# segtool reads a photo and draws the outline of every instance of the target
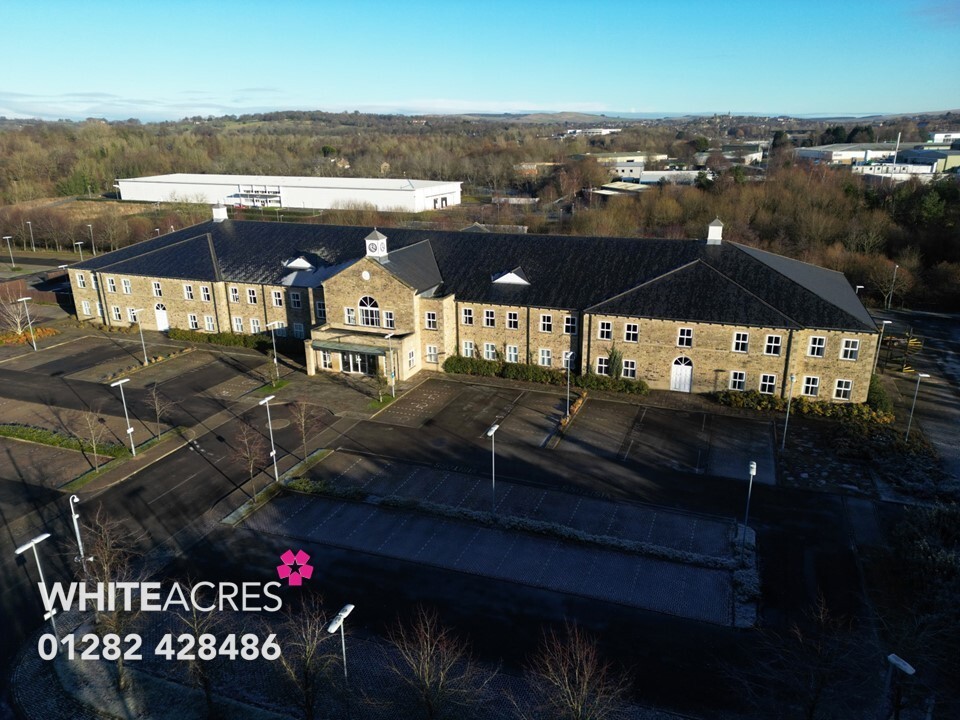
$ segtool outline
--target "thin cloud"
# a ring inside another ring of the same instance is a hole
[[[942,2],[938,0],[933,1],[927,0],[919,0],[911,10],[912,14],[933,24],[939,26],[945,25],[960,26],[960,3],[955,2]]]

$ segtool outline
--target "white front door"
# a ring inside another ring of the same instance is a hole
[[[674,391],[690,393],[692,386],[692,375],[693,363],[689,358],[681,356],[674,361],[671,371],[671,380],[670,389]]]
[[[159,331],[164,331],[169,329],[169,323],[166,309],[164,304],[158,302],[155,307],[155,314],[157,329]]]

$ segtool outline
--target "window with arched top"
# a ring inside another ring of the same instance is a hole
[[[369,296],[365,296],[360,299],[358,306],[360,318],[360,324],[364,326],[380,327],[380,312],[378,304],[376,300]]]

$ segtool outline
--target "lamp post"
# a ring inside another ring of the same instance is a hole
[[[139,331],[144,359],[143,365],[146,366],[149,364],[142,328],[142,323],[140,322],[139,315],[144,309],[140,308],[138,309],[132,309],[134,320],[137,323]]]
[[[886,676],[883,693],[880,704],[880,711],[878,715],[878,720],[887,720],[892,710],[891,693],[894,669],[898,669],[906,675],[911,676],[915,674],[915,669],[907,662],[895,654],[892,653],[886,657],[889,664]]]
[[[269,401],[274,399],[275,395],[271,395],[257,403],[266,408],[269,434],[270,437],[271,449],[270,455],[273,460],[273,464],[275,477],[275,481],[279,483],[279,478],[277,466],[276,452],[274,442],[274,438],[272,428],[272,424],[269,405]]]
[[[395,387],[396,372],[395,363],[392,348],[392,342],[391,340],[395,333],[388,333],[385,337],[388,343],[388,352],[390,360],[390,374],[391,394],[394,399],[396,396],[396,385]]]
[[[273,321],[266,324],[266,328],[270,328],[273,352],[273,362],[275,370],[275,378],[274,387],[279,381],[279,371],[277,353],[275,338],[275,328],[284,324],[280,321]]]
[[[343,625],[345,620],[353,610],[355,606],[351,604],[348,604],[343,607],[327,626],[327,632],[332,635],[339,629],[341,633],[343,660],[343,667],[345,682],[349,681],[348,680],[344,629]]]
[[[44,533],[35,537],[15,550],[15,554],[19,555],[32,548],[38,571],[41,586],[44,588],[44,595],[46,595],[46,590],[45,581],[36,547],[41,542],[50,537],[50,533]],[[56,609],[51,606],[50,610],[45,609],[44,619],[50,619],[55,634],[59,642],[59,636],[55,620]]]
[[[21,302],[24,304],[24,308],[31,336],[32,345],[35,352],[37,351],[37,346],[27,303],[33,299],[29,297],[18,298],[17,302]]]
[[[907,429],[905,435],[905,441],[908,441],[918,394],[920,383],[922,378],[929,378],[931,375],[924,373],[918,373],[917,382],[910,412]]]
[[[31,247],[32,252],[36,252],[33,232],[32,227],[32,221],[26,221],[26,224],[28,227],[30,235]]]
[[[79,554],[75,561],[82,563],[83,577],[87,578],[86,562],[87,558],[85,556],[83,545],[78,522],[79,516],[75,509],[75,504],[80,502],[77,495],[71,495],[69,499],[71,513],[71,517],[73,524],[77,541]]]
[[[748,491],[743,529],[740,546],[740,557],[739,561],[741,565],[743,560],[745,540],[748,526],[749,513],[753,481],[756,474],[757,466],[755,461],[751,461],[749,465],[749,478]]]
[[[569,421],[570,413],[570,376],[572,364],[576,357],[576,353],[572,351],[567,351],[565,354],[565,361],[567,373],[566,411],[566,416]]]
[[[887,299],[886,308],[890,309],[892,302],[894,292],[897,273],[899,265],[895,263],[889,295]]]
[[[80,261],[83,262],[83,260],[82,245],[85,244],[81,241],[79,241],[74,243],[74,247],[79,251],[80,257]]]
[[[157,237],[161,236],[160,235],[160,229],[158,228],[154,228],[154,232],[155,232]]]
[[[491,439],[491,495],[492,503],[491,512],[495,512],[496,508],[495,503],[495,434],[499,428],[499,424],[493,424],[486,432],[486,436]]]
[[[882,342],[885,329],[886,325],[892,324],[892,321],[888,320],[883,320],[881,325],[881,329],[878,342],[876,351],[874,364],[872,372],[875,375],[877,370],[879,357],[882,347]]]
[[[857,295],[859,294],[859,290],[864,288],[866,286],[860,285],[856,285],[855,288],[855,294]]]
[[[87,224],[90,233],[91,241],[91,249],[93,256],[97,255],[95,244],[92,224]]]
[[[129,382],[129,378],[124,378],[110,384],[111,387],[119,387],[124,411],[126,426],[126,432],[129,437],[132,455],[135,457],[136,453],[133,437],[132,437],[134,430],[130,425],[128,413],[123,388],[123,384]]]
[[[12,236],[3,236],[3,238],[6,242],[8,246],[8,251],[10,256],[10,260],[11,270],[13,270],[15,266],[14,258],[12,252],[11,242]]]
[[[789,420],[792,401],[793,388],[796,378],[796,374],[790,374],[790,387],[788,397],[788,402],[781,446],[781,451],[785,450],[785,444]]]

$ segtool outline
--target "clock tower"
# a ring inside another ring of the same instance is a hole
[[[365,238],[366,256],[382,261],[387,256],[387,237],[375,229]]]

